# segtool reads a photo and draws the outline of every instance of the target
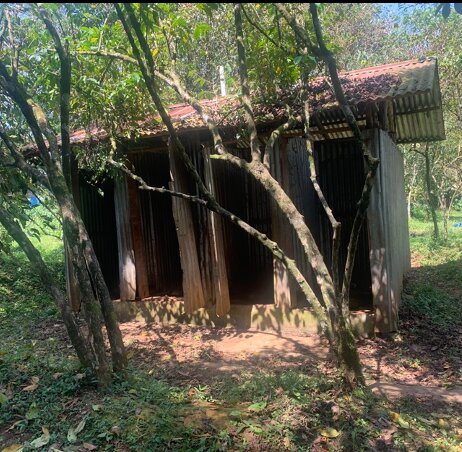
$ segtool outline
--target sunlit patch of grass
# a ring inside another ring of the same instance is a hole
[[[411,251],[419,254],[423,257],[422,264],[428,266],[433,266],[450,262],[456,262],[462,260],[462,228],[453,228],[451,223],[455,223],[457,218],[462,218],[462,212],[455,212],[449,225],[448,236],[447,240],[440,239],[436,240],[432,237],[433,231],[433,227],[431,222],[422,218],[411,218],[409,222]]]

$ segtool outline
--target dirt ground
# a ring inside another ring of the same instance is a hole
[[[254,331],[240,331],[233,329],[217,329],[179,325],[164,327],[136,322],[129,322],[121,325],[128,348],[130,357],[136,361],[137,365],[160,373],[170,381],[180,383],[187,380],[191,384],[204,384],[223,373],[229,374],[247,368],[318,368],[327,373],[335,372],[325,340],[316,335],[296,336]],[[455,357],[449,362],[443,350],[435,348],[432,342],[428,344],[406,342],[401,335],[385,339],[379,338],[361,340],[359,347],[367,381],[374,389],[391,398],[407,395],[425,396],[462,403],[462,388],[460,378],[462,366],[461,356]],[[461,364],[456,370],[456,363]]]

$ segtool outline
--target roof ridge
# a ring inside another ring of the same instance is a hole
[[[339,72],[339,76],[349,76],[354,75],[359,73],[370,72],[375,72],[389,68],[389,69],[399,67],[407,66],[411,64],[422,64],[428,62],[436,61],[436,57],[426,57],[420,59],[416,58],[403,61],[401,61],[374,66],[369,66],[365,68],[361,68],[348,71]]]

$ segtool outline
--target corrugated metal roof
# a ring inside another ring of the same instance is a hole
[[[374,107],[377,115],[379,105],[385,103],[391,104],[395,138],[396,143],[404,143],[443,140],[445,137],[437,63],[433,57],[419,60],[411,60],[346,72],[341,72],[339,76],[346,96],[362,129],[367,127],[367,111]],[[343,114],[338,106],[333,92],[325,78],[317,78],[310,83],[312,116],[310,126],[316,140],[344,138],[353,136],[344,121]],[[238,99],[229,97],[219,97],[214,99],[201,101],[202,106],[221,128],[236,127],[243,124],[243,112]],[[295,110],[300,107],[296,101],[297,90],[292,89],[272,104],[254,104],[255,117],[260,125],[284,121],[286,117],[285,104],[289,102]],[[170,106],[167,110],[180,133],[184,134],[194,130],[206,129],[199,115],[189,104],[182,103]],[[166,129],[159,118],[152,118],[138,123],[140,136],[147,138],[166,134]],[[78,130],[71,135],[71,143],[76,144],[108,138],[104,130],[95,128],[91,130]]]

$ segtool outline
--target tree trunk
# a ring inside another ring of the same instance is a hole
[[[450,210],[446,203],[446,199],[444,202],[443,215],[443,230],[444,240],[447,240],[448,238],[448,226]]]
[[[431,167],[430,158],[428,150],[428,144],[427,144],[424,155],[425,159],[425,177],[427,193],[429,208],[431,213],[433,225],[433,235],[435,239],[439,239],[439,232],[437,216],[436,209],[436,197],[433,191],[432,183],[431,178]]]
[[[348,386],[353,387],[357,384],[365,385],[364,377],[362,372],[362,368],[358,351],[356,344],[356,339],[352,330],[350,319],[346,316],[339,316],[338,334],[338,341],[337,356],[342,372],[344,380]]]
[[[38,251],[34,246],[18,224],[7,211],[0,207],[0,222],[12,238],[16,241],[38,273],[44,287],[52,297],[56,305],[60,312],[72,344],[82,365],[91,368],[94,361],[94,357],[89,343],[82,333],[78,325],[70,304],[68,303]]]
[[[98,308],[91,306],[90,312],[98,316],[102,312],[110,344],[114,371],[126,369],[127,360],[122,337],[110,295],[92,244],[78,210],[71,195],[68,190],[63,176],[58,168],[53,167],[49,171],[50,184],[63,216],[64,233],[71,249],[74,267],[79,273],[78,279],[82,293],[82,299],[90,300],[91,305],[95,299],[95,292],[99,302]]]

